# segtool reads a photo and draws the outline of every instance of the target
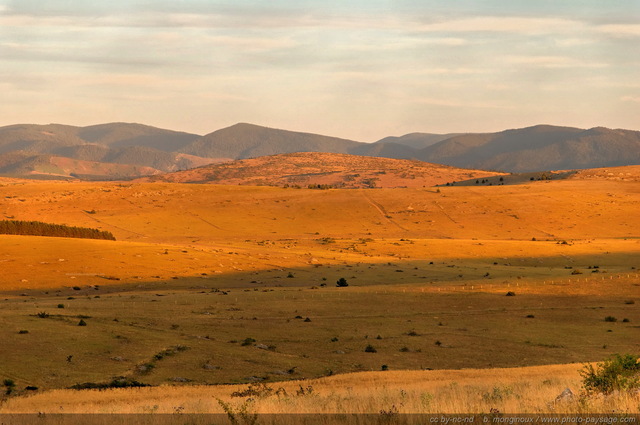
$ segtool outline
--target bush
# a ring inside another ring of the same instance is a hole
[[[100,239],[109,240],[115,240],[115,237],[109,232],[91,228],[77,227],[33,221],[5,220],[0,220],[0,234],[39,236],[55,237],[78,238]]]
[[[8,395],[10,395],[13,391],[15,388],[15,381],[11,379],[4,379],[3,382],[3,384],[6,388],[5,394]]]
[[[586,365],[579,372],[583,379],[583,387],[587,393],[598,393],[609,394],[615,391],[629,391],[640,388],[640,364],[637,356],[629,354],[621,355],[617,354],[601,363],[598,363],[596,367],[592,365]]]
[[[47,318],[49,317],[49,313],[45,312],[46,311],[42,311],[36,314],[36,316],[40,318]]]
[[[251,384],[245,389],[240,391],[236,391],[231,393],[231,397],[266,397],[270,396],[274,392],[273,388],[264,383],[259,383],[255,384]]]
[[[604,319],[605,322],[617,322],[617,318],[613,316],[606,316]]]
[[[347,287],[348,285],[348,284],[347,280],[343,277],[336,282],[336,286],[339,287]]]
[[[129,388],[144,387],[148,387],[149,385],[140,382],[132,378],[128,377],[119,376],[114,378],[110,381],[101,383],[87,382],[74,385],[68,388],[76,390],[92,389],[96,389],[101,390],[111,388]]]
[[[371,345],[367,345],[364,351],[368,353],[377,353],[377,349]]]

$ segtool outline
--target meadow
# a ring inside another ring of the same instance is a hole
[[[578,392],[581,363],[599,361],[614,353],[639,353],[640,240],[637,231],[640,182],[596,179],[535,182],[510,186],[323,190],[157,183],[109,183],[0,181],[0,218],[94,228],[114,234],[116,241],[9,235],[0,235],[0,339],[0,378],[15,382],[14,394],[0,406],[0,412],[77,412],[172,413],[176,407],[185,412],[223,412],[219,399],[241,404],[229,394],[252,383],[284,388],[289,396],[258,397],[251,409],[263,412],[378,412],[394,407],[400,412],[552,411],[548,404],[567,386]],[[565,411],[639,411],[637,395],[565,405]],[[76,384],[108,382],[118,376],[155,387],[81,392],[65,389]],[[311,384],[312,394],[292,395]],[[335,286],[340,277],[349,282],[347,287]]]

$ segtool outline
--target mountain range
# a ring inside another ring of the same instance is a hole
[[[129,123],[111,123],[83,127],[55,124],[43,125],[23,124],[0,127],[0,175],[46,178],[125,179],[189,169],[210,164],[265,156],[301,152],[319,152],[374,157],[415,160],[469,169],[499,170],[506,172],[527,172],[547,170],[578,169],[640,164],[640,132],[599,127],[588,129],[542,125],[493,133],[457,133],[447,134],[413,133],[398,137],[386,137],[374,143],[367,143],[316,134],[274,129],[251,124],[241,123],[215,131],[204,136]]]

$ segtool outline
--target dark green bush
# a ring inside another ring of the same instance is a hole
[[[87,389],[99,389],[99,390],[111,388],[123,388],[142,387],[146,387],[150,385],[139,382],[132,378],[119,376],[114,378],[109,382],[99,383],[87,382],[71,386],[70,389],[80,390]]]
[[[347,280],[343,277],[336,282],[336,286],[339,287],[347,287],[348,285],[348,284]]]
[[[640,365],[638,356],[630,354],[617,354],[612,357],[594,366],[589,364],[584,366],[579,372],[583,380],[583,387],[587,393],[598,393],[609,394],[615,391],[628,391],[640,388]]]
[[[21,235],[39,236],[58,237],[115,240],[115,237],[109,232],[105,231],[101,231],[97,229],[53,224],[36,221],[0,220],[0,234]]]

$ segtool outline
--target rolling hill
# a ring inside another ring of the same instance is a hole
[[[0,174],[4,175],[54,178],[82,178],[111,180],[115,178],[127,179],[196,167],[218,161],[216,159],[202,158],[177,152],[175,151],[201,136],[137,124],[123,123],[112,123],[85,127],[77,127],[57,124],[41,125],[25,124],[0,127]]]
[[[275,129],[244,123],[241,123],[225,128],[206,135],[183,148],[181,152],[203,157],[222,157],[240,159],[285,153],[300,152],[316,152],[349,153],[351,149],[366,144],[349,140],[314,134]]]
[[[628,130],[614,130],[598,127],[586,130],[577,128],[542,125],[493,133],[446,134],[411,133],[400,137],[388,137],[370,144],[337,138],[263,127],[250,124],[238,124],[209,134],[184,147],[179,151],[203,157],[218,157],[240,159],[294,152],[318,152],[337,153],[398,159],[412,159],[464,168],[499,170],[507,172],[529,172],[536,171],[592,168],[640,164],[640,132]]]
[[[282,186],[326,186],[342,188],[401,187],[421,187],[442,184],[449,182],[502,175],[501,173],[464,169],[416,161],[315,152],[305,152],[274,155],[204,166],[199,168],[151,177],[143,180],[168,182]]]
[[[461,135],[463,133],[436,134],[427,133],[410,133],[399,137],[393,136],[386,137],[374,143],[377,144],[385,144],[392,143],[407,146],[414,149],[422,149],[453,137]]]
[[[42,172],[38,168],[49,162],[49,157],[38,158],[43,155],[97,163],[127,165],[138,169],[126,171],[121,178],[133,178],[165,172],[172,172],[225,161],[291,153],[314,152],[421,161],[468,169],[500,170],[507,172],[527,172],[597,168],[640,164],[640,131],[614,130],[598,127],[586,130],[577,128],[542,125],[493,133],[442,134],[412,133],[398,137],[387,137],[374,143],[365,143],[329,136],[270,128],[251,124],[241,123],[202,136],[130,123],[110,123],[83,127],[55,124],[43,125],[23,124],[0,127],[0,174],[7,176],[51,176],[60,173]],[[83,176],[86,164],[80,165],[78,170],[73,169],[74,162],[67,162],[65,175]],[[113,180],[113,173],[91,175],[91,179]],[[329,172],[316,167],[316,173]],[[254,180],[264,179],[259,172]],[[99,172],[100,167],[92,165],[92,169]]]
[[[547,170],[580,169],[640,164],[640,132],[628,130],[613,130],[600,127],[587,130],[574,128],[540,125],[531,127],[494,133],[461,135],[450,138],[422,149],[417,156],[421,160],[440,163],[460,167],[499,170],[511,172],[527,172]]]

